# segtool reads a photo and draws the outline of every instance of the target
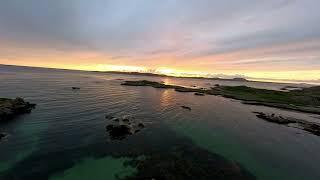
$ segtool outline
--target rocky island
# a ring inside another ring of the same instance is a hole
[[[126,81],[121,85],[132,86],[150,86],[156,88],[160,88],[173,89],[179,92],[191,92],[195,93],[213,95],[217,95],[229,98],[240,100],[246,104],[256,105],[260,105],[279,108],[309,113],[320,114],[320,86],[317,86],[308,88],[304,88],[300,90],[282,91],[270,90],[264,89],[260,89],[244,86],[216,86],[209,89],[199,88],[193,88],[173,85],[169,85],[157,82],[143,80],[139,81]]]
[[[12,99],[4,98],[0,98],[0,123],[3,122],[10,120],[21,114],[30,113],[32,109],[34,109],[36,105],[25,101],[24,99],[17,97],[19,98]],[[0,132],[0,140],[5,137],[8,135],[5,133]]]
[[[311,122],[299,119],[289,117],[285,117],[278,115],[272,114],[268,114],[261,112],[254,112],[258,118],[262,119],[269,122],[280,124],[292,127],[303,130],[315,135],[320,136],[320,124],[319,124],[315,122]],[[291,126],[291,125],[295,125],[296,126]]]
[[[9,120],[19,115],[27,113],[30,113],[32,109],[34,109],[36,105],[28,102],[26,101],[22,98],[16,97],[18,98],[12,99],[4,98],[0,98],[0,122]]]
[[[132,135],[141,131],[145,126],[142,122],[138,122],[133,118],[127,117],[125,116],[121,118],[118,118],[108,115],[107,114],[105,118],[109,120],[110,121],[106,127],[106,131],[109,132],[109,136],[110,136],[112,140],[120,140],[124,139],[128,136]]]
[[[34,109],[36,105],[25,101],[24,99],[18,97],[14,99],[0,98],[0,123],[14,118],[19,115],[23,114],[30,113],[32,109]],[[6,137],[7,135],[6,133],[0,132],[0,140]]]

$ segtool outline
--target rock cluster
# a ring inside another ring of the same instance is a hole
[[[32,109],[34,109],[36,105],[25,101],[24,99],[17,97],[19,98],[13,99],[0,98],[0,122],[3,121],[5,121],[14,118],[15,116],[27,113],[30,113]]]
[[[141,131],[145,127],[144,123],[140,122],[138,122],[133,118],[132,118],[125,116],[121,118],[117,118],[109,115],[106,115],[106,119],[110,120],[110,121],[106,127],[106,131],[108,132],[111,139],[116,139],[120,140],[124,139],[128,136],[132,135]]]

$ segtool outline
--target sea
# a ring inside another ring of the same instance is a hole
[[[10,121],[0,123],[0,131],[9,134],[0,141],[0,179],[31,180],[82,180],[142,179],[220,179],[243,179],[316,180],[320,179],[320,137],[299,129],[267,122],[256,117],[254,111],[276,114],[320,123],[320,115],[291,111],[268,107],[242,104],[240,101],[212,95],[196,96],[192,93],[183,93],[168,89],[157,89],[150,87],[137,87],[120,85],[124,80],[148,80],[189,87],[211,87],[217,84],[233,86],[243,85],[258,88],[277,90],[287,86],[304,87],[312,85],[280,83],[232,81],[118,74],[10,66],[0,66],[0,97],[10,98],[21,97],[30,102],[38,104],[31,114],[22,115]],[[128,117],[145,124],[144,129],[123,139],[112,139],[106,129],[106,125],[111,124],[110,120],[105,118],[106,115],[119,118]],[[180,108],[187,105],[191,110]],[[74,91],[72,87],[80,87]]]

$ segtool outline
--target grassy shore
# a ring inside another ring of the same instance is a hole
[[[156,88],[160,88],[173,89],[179,92],[190,92],[206,94],[211,95],[218,95],[229,98],[240,100],[246,104],[261,105],[279,108],[298,111],[303,112],[311,113],[320,114],[320,86],[313,87],[300,90],[294,90],[285,92],[272,90],[260,89],[244,86],[216,86],[209,89],[199,88],[191,88],[173,85],[168,85],[161,83],[150,81],[143,80],[141,81],[126,81],[121,85],[132,86],[150,86]]]

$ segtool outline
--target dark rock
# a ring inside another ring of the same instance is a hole
[[[315,135],[320,136],[320,125],[316,124],[307,124],[303,125],[303,130],[307,131]]]
[[[140,132],[140,129],[136,129],[138,130],[135,130],[135,134],[136,133]]]
[[[138,126],[140,128],[144,128],[146,126],[142,123],[139,123]]]
[[[80,88],[78,87],[72,87],[73,90],[80,90]]]
[[[129,122],[129,119],[126,118],[121,121],[125,122]]]
[[[180,106],[184,109],[188,109],[187,110],[191,111],[191,107],[185,106]]]
[[[114,118],[114,117],[110,115],[106,115],[105,118],[110,120]]]
[[[119,139],[119,140],[123,139],[127,136],[132,134],[131,127],[127,125],[107,125],[106,128],[109,133],[110,137],[113,139]]]
[[[107,125],[106,128],[107,131],[111,131],[114,127],[114,125]]]
[[[5,133],[0,133],[0,140],[5,137],[8,135]]]
[[[205,96],[205,94],[204,93],[200,93],[196,92],[195,94],[194,92],[194,95],[201,96]]]

